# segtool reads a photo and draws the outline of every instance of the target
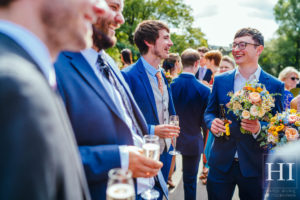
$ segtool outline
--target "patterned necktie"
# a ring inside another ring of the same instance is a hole
[[[143,133],[140,127],[137,122],[133,112],[130,100],[124,88],[120,83],[118,79],[114,74],[111,69],[109,65],[102,57],[103,56],[99,54],[97,59],[97,63],[95,64],[98,64],[100,72],[104,74],[104,75],[115,88],[119,93],[120,93],[123,104],[127,112],[127,113],[131,119],[134,127],[139,135],[142,137],[143,135]]]
[[[162,95],[163,95],[163,89],[162,76],[160,71],[158,71],[155,75],[158,81],[158,87]]]

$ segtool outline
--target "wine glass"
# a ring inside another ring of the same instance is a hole
[[[134,185],[132,177],[132,174],[130,170],[126,170],[119,168],[114,168],[109,171],[108,176],[109,176],[108,185],[106,192],[106,200],[117,200],[121,199],[128,200],[134,200],[135,198],[135,192]]]
[[[180,127],[179,126],[179,119],[178,115],[171,115],[169,119],[169,124],[172,125]],[[176,155],[180,154],[180,152],[176,150],[176,143],[177,137],[175,136],[174,135],[172,139],[173,141],[173,145],[174,149],[168,153],[171,155]]]
[[[145,135],[143,139],[144,139],[143,150],[144,155],[148,158],[159,161],[160,151],[159,141],[159,137],[155,135]],[[160,195],[160,193],[156,190],[152,188],[152,189],[149,188],[148,190],[144,191],[141,195],[142,198],[145,199],[157,199]]]

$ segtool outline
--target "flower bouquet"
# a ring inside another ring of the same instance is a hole
[[[165,72],[165,76],[169,85],[172,83],[172,77],[170,73],[171,72]]]
[[[277,146],[281,146],[289,142],[297,140],[299,138],[300,122],[300,114],[296,114],[297,111],[293,109],[289,110],[286,110],[286,111],[282,113],[278,113],[273,117],[271,118],[270,123],[262,128],[261,137],[257,140],[261,142],[260,146],[266,147],[268,149],[272,149]]]
[[[271,110],[275,105],[273,96],[278,94],[270,94],[266,89],[264,85],[255,80],[251,83],[246,83],[244,88],[234,93],[230,91],[228,94],[231,98],[229,103],[226,105],[228,108],[228,112],[232,111],[240,120],[244,119],[266,121],[268,122],[272,116]],[[244,130],[241,126],[241,131],[244,135],[246,133],[251,134],[251,132]]]

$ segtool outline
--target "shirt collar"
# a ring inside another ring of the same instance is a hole
[[[248,80],[250,81],[251,80],[255,80],[253,79],[259,80],[261,72],[261,68],[258,64],[258,67],[256,71],[251,75],[250,76]],[[239,70],[239,67],[236,68],[235,79],[239,77],[241,77],[245,79],[242,75]]]
[[[95,67],[96,65],[97,60],[98,56],[98,52],[96,51],[92,48],[87,48],[89,49],[82,50],[81,52],[85,59],[86,59],[90,66]]]
[[[33,33],[21,26],[5,20],[0,20],[0,32],[4,33],[10,37],[23,48],[25,49],[25,50],[33,59],[38,65],[45,77],[50,81],[51,77],[50,76],[51,72],[53,69],[53,65],[51,57],[48,49],[44,43],[36,36]]]
[[[151,76],[155,77],[155,74],[160,71],[161,71],[161,70],[160,66],[159,69],[157,69],[151,65],[141,56],[141,59],[144,66],[146,70]]]

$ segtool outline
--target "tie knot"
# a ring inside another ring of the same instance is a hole
[[[108,64],[107,63],[104,59],[102,55],[100,54],[99,54],[96,62],[98,65],[100,72],[102,72],[107,78],[109,77],[109,73],[110,69]]]

